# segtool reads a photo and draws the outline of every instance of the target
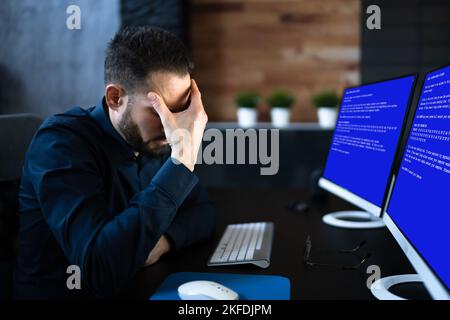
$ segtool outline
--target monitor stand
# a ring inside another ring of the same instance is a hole
[[[370,287],[371,292],[377,299],[382,300],[407,300],[407,299],[392,293],[389,289],[396,285],[410,283],[421,283],[422,281],[418,274],[406,274],[400,275],[392,276],[381,278],[372,283]]]
[[[323,222],[328,225],[341,228],[356,229],[370,229],[386,227],[382,219],[375,216],[368,212],[362,211],[340,211],[327,214],[322,218]]]

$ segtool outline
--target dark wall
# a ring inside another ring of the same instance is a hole
[[[362,53],[361,66],[362,82],[369,82],[413,72],[422,72],[450,62],[450,1],[444,0],[363,0],[361,8],[362,12]],[[365,12],[367,7],[372,4],[380,5],[381,11],[381,30],[367,30],[365,22],[368,16]]]
[[[94,105],[103,93],[103,66],[104,50],[107,42],[114,34],[120,25],[118,0],[47,0],[43,1],[31,0],[1,0],[0,8],[0,114],[11,113],[30,112],[45,116],[66,110],[74,105],[87,106]],[[66,26],[67,13],[66,8],[73,4],[81,8],[81,30],[68,30]]]
[[[176,35],[185,42],[185,44],[189,46],[188,39],[188,16],[187,16],[189,1],[183,0],[121,0],[121,7],[120,12],[122,21],[121,26],[138,26],[147,25],[156,26],[166,30]]]

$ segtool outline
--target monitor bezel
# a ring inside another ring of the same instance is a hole
[[[450,67],[450,63],[426,72],[422,78],[419,96],[415,106],[413,117],[406,133],[406,140],[404,145],[401,149],[401,156],[399,165],[393,176],[392,182],[392,186],[389,191],[387,204],[385,207],[383,215],[383,219],[388,229],[402,249],[412,265],[421,278],[433,298],[438,299],[450,300],[450,290],[432,267],[423,257],[420,252],[415,247],[409,239],[397,225],[388,213],[388,205],[392,193],[395,188],[396,180],[407,144],[411,130],[419,104],[420,103],[426,78],[432,73],[448,67]]]
[[[418,76],[417,72],[408,74],[366,83],[360,85],[345,87],[342,92],[342,97],[347,89],[348,90],[358,88],[369,85],[396,80],[404,78],[413,77],[413,82],[406,108],[404,117],[397,142],[393,160],[389,172],[387,183],[382,202],[380,207],[357,194],[343,187],[324,176],[326,165],[329,159],[331,148],[335,134],[333,131],[333,136],[330,142],[325,163],[324,171],[321,178],[319,180],[319,186],[325,190],[362,209],[370,213],[376,217],[382,217],[383,209],[386,206],[390,183],[394,173],[395,164],[398,160],[399,150],[398,150],[403,137],[406,126],[408,121],[408,117],[411,111],[412,102],[416,88]],[[339,106],[339,113],[336,119],[335,128],[338,121],[343,101],[342,98]]]

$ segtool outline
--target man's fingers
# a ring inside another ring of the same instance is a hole
[[[194,79],[191,79],[191,101],[195,99],[201,100],[201,94],[196,83]]]
[[[172,114],[168,108],[165,104],[162,98],[157,94],[153,92],[149,92],[147,96],[149,99],[151,104],[160,117],[162,121],[168,120],[172,115]]]
[[[191,79],[191,90],[192,94],[194,91],[195,93],[200,95],[200,92],[197,85],[195,80],[193,79]]]
[[[196,83],[194,79],[192,79],[191,82],[191,105],[195,108],[193,109],[199,110],[203,109],[203,105],[201,99],[201,94]]]

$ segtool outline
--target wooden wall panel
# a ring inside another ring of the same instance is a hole
[[[236,93],[242,90],[257,90],[266,97],[273,89],[284,88],[292,91],[298,98],[293,110],[293,121],[316,121],[315,109],[310,104],[311,95],[320,89],[329,88],[340,90],[345,86],[359,83],[360,40],[360,5],[358,0],[243,0],[239,1],[225,0],[191,0],[190,10],[191,42],[195,67],[195,76],[200,86],[204,103],[211,121],[236,121],[236,113],[233,100]],[[267,105],[260,105],[260,120],[270,121]]]

